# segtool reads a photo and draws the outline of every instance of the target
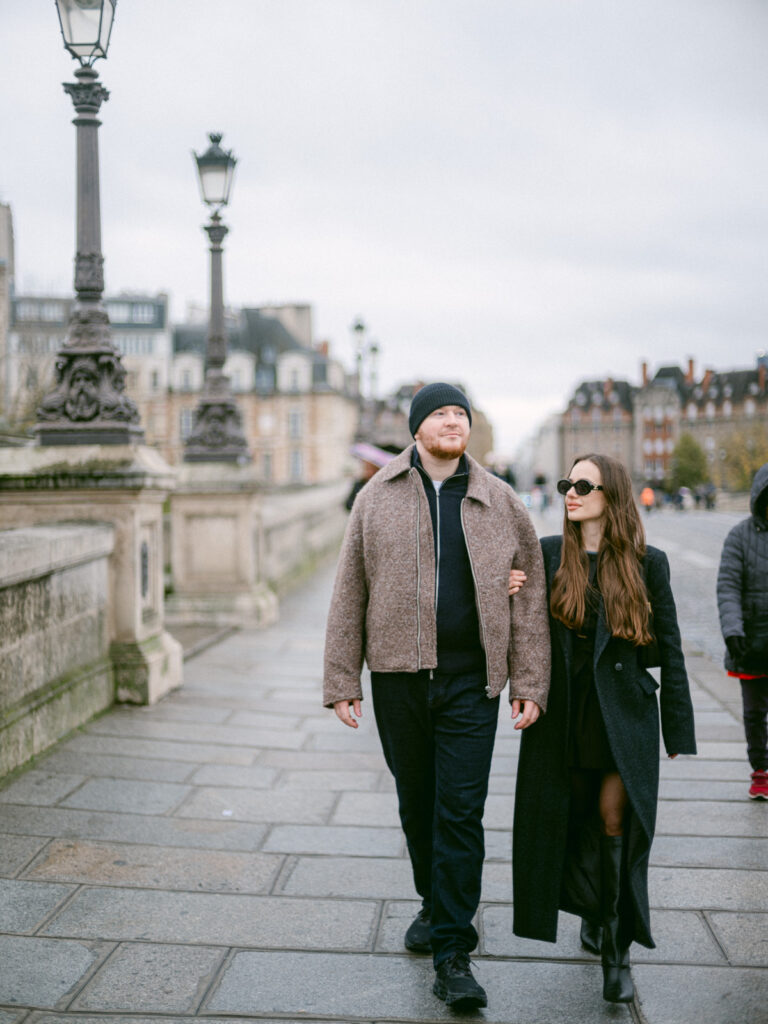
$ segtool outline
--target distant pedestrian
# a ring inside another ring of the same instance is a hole
[[[640,500],[645,510],[646,514],[650,513],[655,504],[655,494],[653,489],[648,484],[643,489],[640,495]]]
[[[751,488],[750,515],[731,529],[724,542],[717,581],[717,600],[722,634],[726,643],[725,667],[729,674],[741,680],[743,715],[748,757],[752,771],[749,797],[768,801],[768,466],[766,462],[756,473]]]
[[[345,508],[350,511],[358,494],[369,480],[377,473],[379,469],[388,464],[395,455],[391,452],[366,442],[359,442],[352,446],[351,453],[361,461],[361,474],[355,481],[345,501]]]
[[[621,463],[607,455],[581,455],[556,489],[565,497],[564,535],[542,538],[550,611],[552,675],[547,714],[522,736],[517,778],[513,838],[514,933],[536,940],[556,941],[559,909],[582,916],[581,945],[602,958],[604,1000],[627,1003],[634,997],[628,949],[633,941],[653,949],[646,878],[657,809],[659,775],[659,711],[656,682],[646,667],[661,667],[660,712],[664,743],[669,757],[696,752],[693,714],[666,554],[646,543],[628,472]]]
[[[362,713],[360,673],[365,659],[371,672],[373,710],[386,761],[395,778],[401,819],[422,908],[405,933],[404,945],[412,952],[432,952],[435,975],[432,991],[448,1005],[465,1009],[487,1005],[487,995],[471,973],[469,956],[479,938],[472,922],[479,903],[484,852],[483,814],[499,711],[499,695],[509,681],[515,729],[528,729],[547,704],[550,650],[543,565],[537,536],[525,507],[512,489],[465,454],[472,419],[467,396],[451,385],[441,383],[424,386],[413,398],[408,423],[416,443],[379,471],[355,499],[340,556],[327,626],[323,699],[345,725],[355,728]],[[528,576],[525,590],[510,603],[506,580],[513,566]]]

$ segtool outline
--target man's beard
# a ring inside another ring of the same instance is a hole
[[[441,460],[452,461],[462,456],[466,448],[467,444],[467,440],[450,438],[451,448],[439,447],[440,442],[434,444],[422,442],[426,451],[433,457]],[[450,439],[441,439],[445,441]]]

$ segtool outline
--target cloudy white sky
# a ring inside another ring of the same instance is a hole
[[[730,368],[752,366],[757,352],[768,347],[768,3],[761,0],[304,0],[119,0],[109,57],[96,65],[111,97],[102,109],[102,225],[108,290],[168,290],[177,319],[190,302],[207,304],[208,270],[203,211],[190,150],[206,148],[208,131],[219,130],[239,160],[232,201],[226,213],[225,294],[230,305],[306,301],[314,306],[316,331],[349,361],[351,322],[360,314],[382,347],[381,382],[386,388],[412,378],[462,380],[496,425],[498,449],[509,451],[550,412],[560,409],[579,380],[610,375],[637,381],[641,360]],[[13,205],[19,290],[70,293],[74,244],[74,134],[71,103],[60,86],[76,67],[61,43],[53,0],[0,1],[0,199]]]

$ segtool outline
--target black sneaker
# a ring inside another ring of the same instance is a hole
[[[454,953],[436,969],[436,977],[433,986],[433,993],[448,1005],[464,1009],[487,1006],[487,994],[474,978],[471,971],[469,954],[463,952]]]
[[[431,945],[430,934],[431,919],[429,910],[423,907],[406,931],[404,939],[405,948],[412,952],[421,953],[430,953],[432,949]]]

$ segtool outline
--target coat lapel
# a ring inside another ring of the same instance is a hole
[[[602,594],[599,600],[598,615],[595,639],[594,664],[596,666],[612,635],[607,620]]]

